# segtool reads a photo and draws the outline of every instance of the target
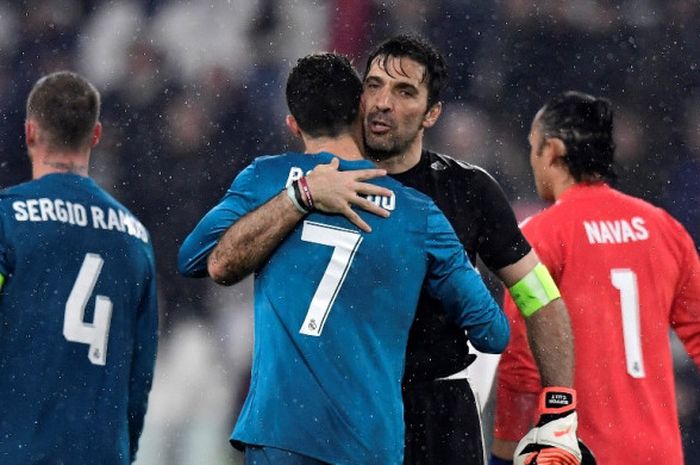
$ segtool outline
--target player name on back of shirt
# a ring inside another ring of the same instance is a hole
[[[583,226],[590,244],[618,244],[648,240],[649,236],[649,232],[645,226],[645,222],[643,218],[636,216],[629,219],[624,218],[611,220],[592,220],[583,222]]]
[[[97,229],[116,231],[128,234],[141,240],[146,243],[150,242],[145,228],[137,219],[127,212],[121,209],[105,208],[94,205],[86,206],[80,203],[72,202],[61,199],[38,198],[34,199],[20,200],[13,202],[12,206],[15,213],[14,217],[17,222],[42,222],[53,221],[83,227],[90,227]]]
[[[381,207],[388,211],[393,211],[396,207],[396,199],[393,193],[390,197],[373,195],[361,195],[376,205]],[[285,188],[290,186],[288,185],[304,176],[302,168],[294,166],[290,168],[287,180],[285,184]]]

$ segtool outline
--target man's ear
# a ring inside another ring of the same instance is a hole
[[[33,120],[25,120],[25,142],[28,148],[34,146],[37,142],[38,136],[37,132],[38,128]]]
[[[563,159],[566,155],[566,147],[563,141],[559,138],[554,137],[545,139],[545,150],[547,154],[548,158],[548,165],[557,165],[563,163]]]
[[[442,107],[442,102],[437,102],[427,111],[422,123],[422,128],[429,128],[433,126],[437,121],[441,113]]]
[[[93,148],[98,144],[101,139],[102,131],[102,126],[100,122],[98,121],[93,129],[93,131],[90,148]]]
[[[291,115],[287,115],[285,119],[285,123],[289,131],[296,137],[302,139],[302,134],[297,122],[295,118]]]

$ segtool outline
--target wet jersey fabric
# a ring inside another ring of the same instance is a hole
[[[700,264],[693,241],[680,224],[664,211],[639,199],[628,196],[603,184],[581,184],[568,189],[554,206],[524,222],[523,231],[554,278],[569,309],[575,343],[575,387],[578,394],[579,436],[595,454],[599,463],[658,463],[682,465],[683,461],[676,404],[669,330],[673,328],[696,364],[700,367]],[[495,435],[503,439],[520,440],[533,416],[517,406],[522,392],[539,393],[540,379],[528,345],[524,322],[511,300],[507,299],[506,305],[515,335],[502,357],[498,370],[499,387]]]
[[[90,178],[71,174],[49,174],[38,179],[0,191],[0,273],[5,279],[0,296],[0,463],[7,465],[46,464],[129,464],[135,456],[152,379],[156,351],[157,319],[154,257],[148,234],[140,222]]]
[[[402,378],[407,336],[424,279],[428,293],[445,301],[445,310],[457,325],[470,331],[472,342],[488,351],[496,351],[509,331],[499,309],[471,265],[445,217],[427,197],[387,177],[371,181],[393,190],[393,197],[373,199],[392,212],[388,220],[367,214],[363,216],[374,230],[370,233],[361,232],[342,216],[313,213],[298,224],[255,277],[255,342],[250,390],[231,438],[238,442],[284,449],[333,464],[402,465],[404,433],[400,382]],[[193,277],[206,271],[206,257],[220,236],[233,222],[278,194],[292,179],[333,158],[329,153],[312,155],[289,153],[281,156],[261,157],[239,175],[222,202],[209,212],[182,245],[179,262],[181,271]],[[373,167],[368,161],[341,162],[341,170]]]
[[[447,217],[474,265],[477,254],[492,271],[516,262],[530,252],[530,247],[520,231],[515,217],[504,193],[495,180],[484,169],[423,149],[420,162],[408,171],[391,176],[403,184],[416,189],[430,197]],[[446,318],[439,302],[423,292],[420,297],[416,317],[409,336],[404,383],[429,381],[456,373],[468,365],[470,356],[464,331]]]

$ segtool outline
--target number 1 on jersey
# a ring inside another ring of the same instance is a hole
[[[64,316],[63,335],[69,341],[89,344],[88,357],[91,363],[98,365],[105,365],[108,339],[113,304],[108,297],[101,295],[96,295],[94,316],[92,324],[84,322],[85,308],[93,291],[104,262],[100,255],[88,253],[84,259],[75,282],[66,303]]]
[[[330,246],[334,248],[331,258],[313,297],[305,318],[299,332],[304,335],[315,336],[320,336],[332,306],[343,283],[358,248],[362,240],[362,236],[355,231],[339,228],[324,224],[304,221],[301,240],[305,241]]]
[[[614,287],[620,291],[620,301],[622,316],[623,335],[625,350],[627,369],[628,374],[635,378],[644,378],[645,374],[641,342],[639,295],[636,275],[631,269],[612,269],[610,273],[612,283]]]

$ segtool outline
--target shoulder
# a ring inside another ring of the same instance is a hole
[[[310,162],[315,159],[316,156],[297,152],[283,152],[285,153],[260,155],[253,160],[249,166],[265,166],[278,164],[282,164],[306,162]]]
[[[24,195],[32,190],[39,180],[31,180],[22,183],[0,189],[0,200]]]
[[[392,190],[394,194],[400,197],[414,208],[416,207],[421,208],[428,208],[432,205],[434,205],[434,201],[427,195],[414,188],[408,186],[399,181],[388,176],[374,180],[376,183]]]
[[[476,165],[454,158],[454,157],[424,149],[422,156],[427,158],[431,170],[435,172],[438,176],[453,177],[467,179],[472,182],[487,183],[497,183],[493,177],[484,169]]]
[[[31,180],[26,182],[12,186],[9,186],[0,190],[0,210],[4,216],[14,208],[13,205],[17,205],[16,202],[23,202],[28,199],[36,196],[39,191],[38,187],[39,181],[37,180]]]

